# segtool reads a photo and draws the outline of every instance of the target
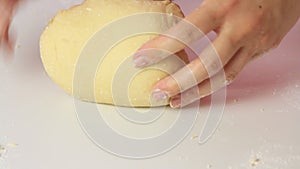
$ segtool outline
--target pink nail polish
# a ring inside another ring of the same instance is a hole
[[[147,57],[141,56],[133,60],[133,63],[135,67],[143,67],[149,64],[149,61],[145,58]]]
[[[167,93],[159,89],[157,89],[153,91],[151,95],[152,99],[157,102],[163,101],[167,99],[169,98],[167,97],[169,97]]]

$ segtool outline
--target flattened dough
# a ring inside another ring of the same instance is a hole
[[[90,56],[84,54],[83,50],[89,39],[98,31],[109,23],[116,20],[129,15],[147,12],[156,12],[183,17],[182,11],[177,5],[168,0],[161,1],[139,0],[87,0],[82,4],[60,12],[55,16],[44,31],[40,39],[40,49],[42,61],[47,73],[53,80],[57,84],[68,93],[82,100],[92,102],[132,107],[139,107],[160,106],[168,104],[168,100],[159,103],[151,102],[150,95],[154,84],[169,74],[159,69],[149,68],[141,70],[133,68],[132,63],[127,61],[136,51],[140,46],[157,35],[153,34],[145,34],[133,36],[123,40],[117,44],[105,55],[95,71],[93,89],[88,85],[83,85],[79,86],[80,92],[74,91],[74,75],[76,66],[79,56],[82,58],[89,58]],[[173,57],[157,65],[157,67],[173,72],[183,66]],[[174,21],[167,21],[163,18],[149,19],[149,24],[159,31],[175,24]],[[124,70],[127,68],[137,73],[131,79],[126,92],[112,92],[115,91],[123,91],[125,81],[120,77],[124,77],[129,73],[125,71],[119,71],[121,63]],[[100,47],[86,52],[96,54],[101,50],[105,50]],[[81,76],[81,82],[85,83],[83,79],[89,75],[83,73],[77,73],[76,76]],[[179,57],[186,62],[187,57],[185,52],[180,52]],[[132,29],[132,25],[129,24],[118,29],[121,31],[127,29]],[[93,64],[92,60],[87,59],[85,65]],[[102,37],[108,41],[113,34]],[[115,75],[118,71],[118,76]]]

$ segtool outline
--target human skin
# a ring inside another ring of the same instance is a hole
[[[218,36],[212,43],[213,47],[210,46],[200,54],[199,58],[192,61],[186,66],[171,76],[167,77],[155,85],[153,89],[152,97],[156,100],[170,99],[170,106],[176,108],[185,106],[210,94],[217,90],[211,88],[211,84],[209,78],[213,75],[217,75],[224,71],[226,76],[223,83],[216,88],[220,88],[231,83],[248,62],[277,46],[297,21],[300,15],[300,0],[205,0],[197,9],[184,19],[193,24],[205,34],[212,31],[216,32]],[[187,46],[178,41],[165,36],[160,36],[143,45],[136,54],[133,62],[136,67],[145,67],[160,61],[168,56],[150,55],[139,51],[152,48],[166,50],[175,54]],[[9,27],[14,8],[19,0],[0,0],[0,11],[3,11],[0,20],[0,44],[5,45],[10,49],[12,49],[13,44],[11,39],[8,34]],[[191,33],[182,26],[176,26],[172,28],[172,32],[180,34],[186,38],[194,39],[190,37]],[[223,62],[220,67],[216,66],[219,61]],[[219,56],[209,56],[216,52]],[[210,51],[215,50],[215,52]]]
[[[2,45],[6,45],[7,48],[11,50],[13,45],[11,38],[9,38],[9,28],[12,16],[13,15],[13,11],[18,2],[18,0],[0,0],[0,9],[1,13],[0,22],[0,44]]]
[[[182,107],[200,99],[231,83],[237,76],[247,63],[273,48],[277,47],[283,38],[296,23],[300,15],[300,0],[205,0],[197,9],[186,17],[184,21],[189,22],[194,25],[205,34],[213,31],[217,33],[217,38],[212,42],[212,46],[207,47],[199,56],[177,72],[159,82],[153,87],[152,98],[157,101],[166,99],[170,99],[170,103],[171,107],[176,108]],[[158,62],[168,56],[166,55],[152,55],[144,51],[147,49],[166,50],[175,53],[185,48],[186,45],[175,39],[170,38],[170,36],[161,35],[143,45],[133,57],[133,63],[135,67],[142,68]],[[179,24],[171,28],[168,32],[176,37],[190,38],[192,41],[197,40],[192,38],[193,32]],[[211,79],[216,79],[221,73],[225,73],[225,77],[222,83],[212,90]]]

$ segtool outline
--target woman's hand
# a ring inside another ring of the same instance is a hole
[[[185,20],[191,23],[201,30],[205,35],[211,31],[215,31],[218,35],[213,44],[203,51],[199,57],[192,61],[186,66],[171,76],[167,77],[156,84],[153,90],[152,97],[157,101],[170,98],[170,105],[174,108],[185,106],[210,94],[216,90],[211,88],[209,77],[213,76],[216,77],[224,72],[226,77],[218,88],[222,88],[232,82],[238,74],[248,62],[277,46],[283,38],[296,23],[300,15],[300,0],[205,0],[200,7],[185,18]],[[179,52],[186,47],[183,43],[166,36],[160,36],[143,45],[133,57],[133,62],[136,67],[145,67],[160,61],[168,56],[146,54],[141,51],[152,48],[166,50],[175,53]],[[188,41],[194,41],[193,32],[186,27],[179,24],[169,30],[179,37],[188,38]]]
[[[10,49],[12,49],[12,45],[13,45],[8,33],[11,20],[13,13],[14,8],[16,5],[18,1],[19,0],[0,0],[0,9],[1,13],[0,22],[0,44],[3,45],[3,44],[7,46]]]

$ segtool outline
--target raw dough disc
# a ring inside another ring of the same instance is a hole
[[[115,75],[121,63],[133,55],[140,46],[157,35],[151,34],[146,34],[130,37],[122,41],[115,46],[107,53],[95,72],[94,87],[91,91],[90,87],[80,87],[80,93],[74,93],[74,74],[78,58],[89,39],[99,30],[109,23],[116,20],[129,15],[148,12],[154,12],[165,13],[176,16],[183,17],[182,11],[177,5],[168,0],[161,1],[137,0],[87,0],[82,4],[60,12],[51,21],[43,33],[40,40],[40,50],[43,63],[47,73],[60,87],[70,94],[82,100],[99,103],[112,104],[120,106],[137,107],[162,106],[168,104],[168,100],[162,102],[156,103],[151,102],[150,95],[154,84],[168,75],[165,71],[155,69],[133,70],[139,73],[132,77],[128,89],[128,95],[120,94],[115,95],[112,91],[113,80],[117,80]],[[169,58],[169,60],[157,65],[163,67],[162,69],[173,72],[180,68],[183,64],[176,61],[176,58]],[[159,31],[176,23],[167,21],[162,18],[158,18],[149,21],[149,24]],[[179,56],[186,62],[187,56],[185,52],[180,52]],[[126,64],[127,69],[133,69],[131,61]],[[119,29],[132,29],[131,25],[128,25]],[[97,54],[97,50],[88,52]],[[104,37],[107,41],[111,35]],[[80,74],[83,80],[86,75]],[[88,58],[90,56],[80,56]],[[124,83],[120,79],[120,84]],[[101,51],[101,48],[96,49]]]

